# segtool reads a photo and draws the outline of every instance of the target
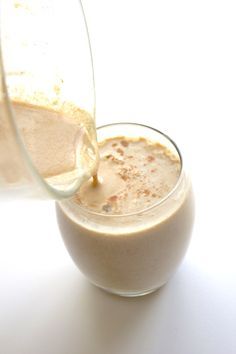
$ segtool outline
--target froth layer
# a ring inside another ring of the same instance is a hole
[[[95,185],[90,180],[83,184],[79,192],[74,198],[76,202],[95,212],[107,214],[125,214],[140,211],[149,207],[165,197],[174,187],[179,177],[181,168],[181,163],[178,155],[174,155],[165,146],[147,140],[143,138],[132,138],[118,137],[105,140],[99,144],[100,162],[98,173],[99,184]]]

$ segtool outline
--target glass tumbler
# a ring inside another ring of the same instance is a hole
[[[0,199],[30,198],[43,198],[61,199],[72,195],[85,179],[89,178],[96,169],[97,161],[94,116],[94,85],[92,61],[88,33],[81,2],[77,0],[48,1],[44,0],[0,0],[0,128]],[[45,172],[41,164],[48,164],[49,173]],[[64,170],[59,167],[63,164],[68,167]],[[65,149],[64,136],[66,136],[67,150]]]
[[[119,123],[101,127],[97,131],[98,141],[102,141],[108,138],[123,136],[129,138],[143,137],[149,141],[157,142],[166,147],[178,160],[181,167],[178,179],[172,190],[160,200],[148,207],[140,208],[137,212],[110,215],[105,213],[97,213],[72,199],[58,202],[56,207],[59,227],[66,247],[70,255],[80,270],[92,283],[109,292],[123,296],[139,296],[147,294],[159,288],[169,280],[183,259],[189,243],[194,217],[194,205],[192,189],[190,179],[186,172],[182,156],[176,144],[164,134],[152,128],[142,125],[130,123]]]

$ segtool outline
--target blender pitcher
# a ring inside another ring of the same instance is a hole
[[[98,159],[94,113],[95,109],[94,81],[92,60],[87,28],[81,2],[77,0],[50,1],[40,0],[0,0],[0,33],[1,37],[0,48],[0,198],[13,199],[19,198],[60,199],[68,197],[74,194],[84,180],[96,173]]]

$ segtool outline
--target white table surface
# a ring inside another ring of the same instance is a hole
[[[123,120],[129,120],[149,124],[167,132],[177,141],[187,158],[192,176],[196,199],[196,218],[192,241],[184,261],[172,280],[158,292],[141,298],[127,299],[110,295],[90,285],[74,265],[66,252],[57,227],[53,202],[22,202],[0,203],[1,226],[0,239],[0,354],[7,354],[224,354],[236,354],[236,240],[236,206],[236,178],[235,159],[236,143],[234,123],[236,112],[236,51],[235,47],[236,27],[234,1],[205,1],[196,2],[167,0],[163,2],[123,0],[117,1],[106,1],[84,0],[94,54],[97,88],[97,124]]]

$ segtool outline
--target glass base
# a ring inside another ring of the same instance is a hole
[[[139,297],[147,295],[152,293],[158,290],[163,286],[166,284],[164,283],[157,287],[149,289],[146,289],[138,291],[129,291],[112,289],[103,287],[99,285],[92,282],[91,282],[93,285],[103,290],[104,291],[109,293],[115,295],[123,297]]]

